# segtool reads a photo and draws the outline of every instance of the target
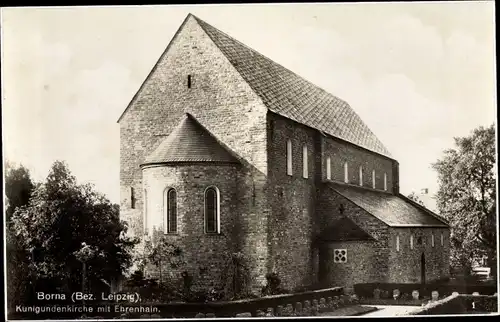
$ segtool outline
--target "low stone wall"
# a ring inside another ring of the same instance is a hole
[[[419,295],[419,299],[431,299],[433,291],[438,291],[439,297],[443,298],[452,294],[455,292],[462,294],[471,294],[476,292],[482,295],[492,295],[498,292],[496,285],[472,284],[451,284],[447,282],[437,282],[429,284],[410,284],[388,283],[367,283],[354,285],[354,293],[363,299],[376,298],[375,290],[379,290],[379,298],[392,299],[394,290],[398,290],[400,294],[400,297],[406,300],[410,300],[413,298],[412,291],[418,291]]]
[[[359,304],[366,305],[376,305],[376,306],[380,305],[385,306],[385,305],[404,306],[420,306],[429,300],[421,299],[416,300],[410,299],[412,300],[399,299],[393,300],[395,299],[382,299],[366,298],[362,298],[364,299],[359,299]]]
[[[256,299],[241,300],[226,302],[192,303],[174,303],[155,305],[160,309],[160,313],[150,315],[132,314],[127,316],[127,318],[137,318],[135,317],[148,318],[160,317],[177,318],[182,317],[186,318],[195,317],[199,318],[206,317],[225,317],[248,316],[314,316],[321,312],[331,310],[358,303],[354,298],[343,294],[343,290],[340,286],[334,288],[305,292],[294,294],[288,294],[269,296]]]
[[[180,302],[176,303],[110,303],[87,303],[86,307],[92,307],[92,312],[86,311],[86,317],[94,319],[125,318],[192,318],[261,316],[314,316],[324,312],[329,312],[342,307],[353,305],[358,303],[355,297],[343,294],[343,287],[334,288],[290,294],[277,295],[253,299],[223,302],[193,303]],[[82,314],[74,311],[62,312],[43,312],[39,313],[31,312],[18,312],[12,315],[12,319],[68,319],[83,318]],[[77,304],[68,304],[63,306],[77,308],[82,306]],[[109,308],[105,310],[98,310],[103,307]]]
[[[403,315],[445,315],[468,314],[480,314],[498,312],[498,296],[492,296],[470,295],[458,294],[454,294],[441,300],[431,302],[424,306]]]

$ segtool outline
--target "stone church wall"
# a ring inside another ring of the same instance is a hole
[[[331,137],[323,137],[322,179],[327,181],[327,163],[326,161],[327,157],[331,157],[331,180],[344,183],[344,163],[347,162],[348,166],[348,174],[349,184],[359,185],[360,181],[359,176],[359,167],[363,167],[363,187],[373,188],[372,177],[372,171],[375,170],[376,185],[375,189],[380,190],[384,190],[384,173],[387,173],[387,191],[392,192],[395,184],[398,180],[393,171],[393,165],[395,161],[353,145]]]
[[[315,132],[311,129],[270,112],[268,116],[269,136],[268,150],[269,168],[269,187],[272,212],[270,218],[269,231],[271,271],[276,272],[281,279],[284,287],[291,290],[315,283],[315,277],[314,266],[315,256],[312,246],[313,226],[316,198],[316,175],[319,171],[315,157],[319,152],[315,143]],[[293,176],[287,174],[287,139],[292,140],[292,160]],[[307,145],[308,161],[308,178],[303,178],[303,145]]]
[[[241,217],[242,230],[247,232],[241,246],[251,258],[253,276],[256,282],[256,288],[260,288],[265,280],[264,276],[267,271],[267,215],[269,211],[267,203],[266,178],[267,170],[266,147],[266,108],[225,57],[200,27],[192,16],[189,16],[141,88],[120,120],[120,163],[121,213],[122,219],[131,218],[133,231],[137,235],[142,235],[143,183],[140,165],[180,121],[185,112],[189,112],[220,141],[229,148],[242,160],[243,166],[237,177],[241,187],[240,194],[233,201],[238,203],[239,212],[232,215]],[[188,89],[187,82],[188,75],[192,76],[192,86]],[[132,209],[131,188],[134,189],[135,203]]]
[[[366,258],[369,262],[370,270],[359,271],[359,280],[368,280],[371,282],[387,282],[387,278],[389,273],[389,242],[390,236],[389,227],[384,223],[371,215],[347,199],[330,189],[327,188],[322,191],[318,212],[319,218],[318,225],[319,229],[328,227],[342,216],[346,216],[375,239],[373,242],[348,242],[353,244],[349,246],[356,252],[355,258]],[[334,285],[353,285],[350,277],[346,274],[342,274],[334,279],[327,273],[334,268],[323,269],[327,276],[320,276],[320,278],[327,283],[334,281],[341,284]],[[327,252],[326,257],[320,259],[320,265],[337,266],[344,264],[336,264],[330,261],[331,257]],[[346,266],[346,270],[352,264],[348,261]],[[342,204],[343,211],[339,210]],[[323,247],[332,247],[327,244]]]
[[[390,282],[395,283],[421,283],[421,255],[425,254],[425,276],[426,282],[442,279],[449,277],[449,229],[443,228],[391,228],[390,241],[390,255],[389,259],[390,267]],[[413,235],[413,250],[410,246],[410,235]],[[396,246],[396,239],[399,234],[399,252]],[[432,245],[432,234],[434,234],[434,248]],[[443,234],[443,245],[441,245],[441,234]]]
[[[238,195],[238,186],[235,178],[238,170],[234,165],[208,165],[192,164],[144,168],[143,173],[144,187],[147,191],[147,199],[148,203],[147,218],[149,229],[163,230],[164,219],[163,210],[163,196],[166,189],[175,188],[177,193],[177,232],[164,234],[167,241],[180,247],[183,252],[184,265],[178,269],[177,276],[180,276],[181,271],[187,270],[193,278],[194,286],[207,287],[215,287],[220,280],[222,272],[227,265],[228,253],[237,251],[234,246],[240,244],[240,236],[236,235],[239,217],[234,215],[238,213],[237,205],[234,201]],[[205,234],[204,193],[209,186],[215,186],[220,192],[220,234]]]
[[[320,265],[321,275],[325,277],[324,281],[327,285],[347,287],[351,287],[355,284],[362,283],[369,283],[374,281],[374,279],[379,278],[377,270],[377,266],[372,264],[377,262],[373,248],[375,242],[367,241],[345,241],[341,242],[334,242],[323,245],[320,249],[320,255],[321,261]],[[346,262],[337,262],[334,260],[335,250],[346,250]]]

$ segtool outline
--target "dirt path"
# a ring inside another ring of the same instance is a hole
[[[410,311],[412,311],[420,307],[416,306],[375,306],[379,309],[378,310],[361,315],[364,316],[395,316],[400,314],[404,314]]]

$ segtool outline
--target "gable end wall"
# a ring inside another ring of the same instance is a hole
[[[251,258],[253,276],[258,288],[262,286],[267,268],[267,216],[268,212],[266,186],[267,167],[266,136],[266,108],[234,68],[197,23],[191,15],[171,43],[154,70],[145,82],[128,109],[120,119],[120,156],[121,218],[130,222],[131,230],[138,236],[142,236],[143,202],[144,184],[140,165],[144,160],[168,135],[186,113],[190,113],[225,146],[233,151],[243,165],[236,179],[241,192],[234,201],[237,205],[236,211],[232,215],[241,219],[242,241],[234,248],[245,249]],[[135,189],[135,208],[131,210],[130,189]],[[188,89],[187,82],[188,75],[192,75],[192,86]]]

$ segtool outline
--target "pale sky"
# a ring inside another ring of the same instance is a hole
[[[444,149],[453,147],[453,136],[467,136],[474,127],[491,125],[496,119],[496,89],[494,31],[494,1],[489,2],[310,4],[109,7],[2,8],[2,99],[4,155],[8,160],[24,164],[38,181],[45,178],[54,160],[65,160],[80,182],[91,182],[113,202],[119,202],[119,125],[115,123],[189,12],[195,15],[349,103],[399,162],[401,192],[405,194],[427,188],[433,193],[437,190],[437,176],[430,165],[441,157]]]

